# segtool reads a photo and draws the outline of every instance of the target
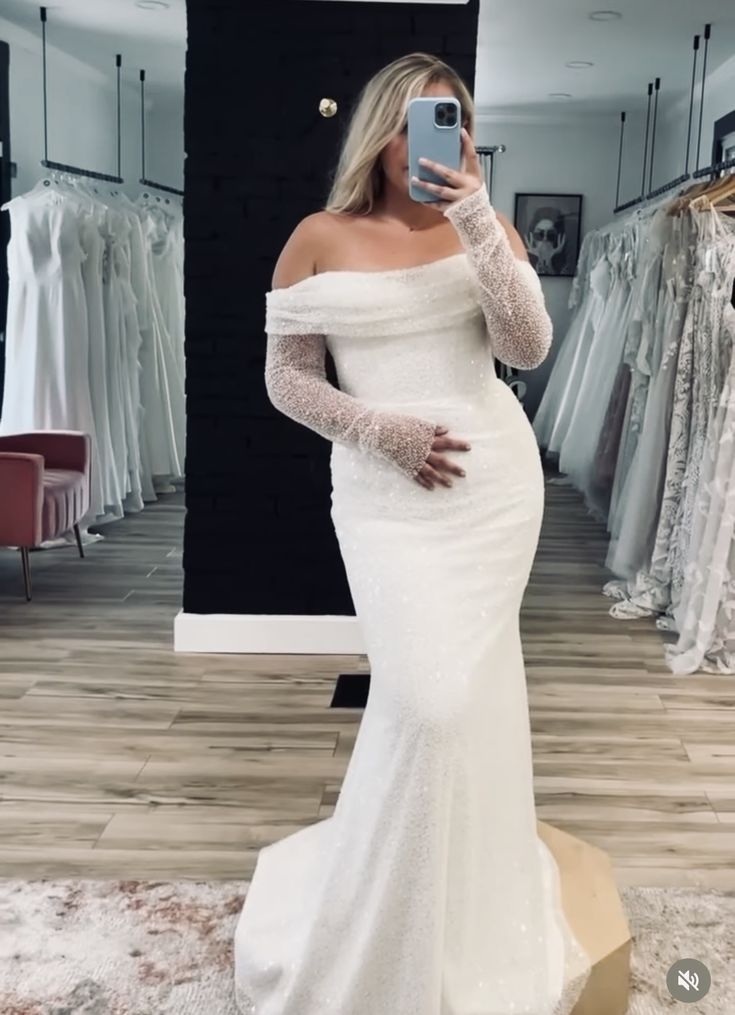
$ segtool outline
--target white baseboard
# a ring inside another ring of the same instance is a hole
[[[194,614],[181,611],[174,620],[174,648],[175,652],[198,653],[334,654],[338,655],[363,654],[366,650],[356,617],[336,615],[278,615]]]

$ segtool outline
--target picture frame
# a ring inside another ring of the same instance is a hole
[[[735,110],[715,121],[714,129],[712,164],[717,164],[735,157]]]
[[[514,224],[526,245],[531,263],[539,275],[545,277],[573,277],[576,272],[581,240],[581,226],[583,194],[516,193],[515,198]]]

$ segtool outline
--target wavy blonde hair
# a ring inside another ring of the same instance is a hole
[[[408,101],[423,94],[425,87],[440,81],[447,81],[460,104],[462,120],[471,136],[474,132],[474,103],[467,86],[456,71],[440,59],[427,53],[415,52],[397,59],[380,70],[366,83],[359,96],[348,127],[325,210],[334,212],[365,214],[370,212],[382,190],[383,176],[380,165],[380,156],[387,143],[402,131],[406,123]]]

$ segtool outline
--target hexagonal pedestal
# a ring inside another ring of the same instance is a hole
[[[563,907],[570,927],[592,962],[590,977],[572,1015],[626,1015],[629,999],[631,936],[609,858],[602,850],[538,820],[538,833],[554,855],[560,872]]]

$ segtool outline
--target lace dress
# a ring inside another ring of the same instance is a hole
[[[724,312],[723,330],[730,348],[730,364],[705,448],[700,477],[700,495],[692,520],[689,562],[685,568],[683,585],[674,614],[679,640],[665,647],[667,660],[674,673],[691,673],[698,670],[727,673],[735,673],[735,310],[729,305]]]
[[[611,607],[610,614],[620,619],[657,614],[668,614],[658,620],[659,627],[681,631],[674,618],[683,614],[677,607],[685,594],[685,575],[707,570],[710,565],[702,553],[693,554],[691,541],[694,533],[694,519],[708,499],[708,490],[700,475],[707,447],[712,454],[711,432],[725,384],[725,362],[729,354],[729,326],[725,327],[735,268],[732,221],[710,212],[691,212],[689,228],[682,234],[687,244],[692,285],[683,284],[678,295],[687,300],[682,335],[678,345],[662,496],[650,558],[629,581],[611,581],[602,592],[620,600]]]
[[[624,483],[614,488],[609,523],[612,535],[605,565],[614,573],[625,578],[632,578],[650,562],[662,502],[679,348],[691,294],[694,246],[689,239],[690,219],[669,217],[671,235],[662,261],[662,293],[653,294],[658,324],[654,353],[650,366],[651,378],[642,421]]]
[[[641,430],[655,362],[660,332],[659,300],[662,258],[669,219],[664,210],[659,210],[648,223],[636,222],[634,227],[635,251],[631,269],[632,286],[630,319],[627,327],[622,361],[629,380],[627,403],[613,472],[608,509],[608,530],[615,534],[619,520],[618,510]]]

